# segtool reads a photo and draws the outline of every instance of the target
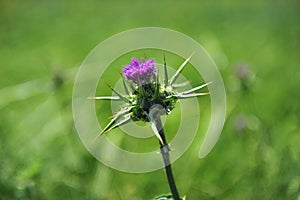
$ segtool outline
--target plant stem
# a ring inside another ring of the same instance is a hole
[[[176,186],[172,170],[169,153],[170,149],[170,148],[166,140],[166,139],[160,116],[158,115],[156,115],[155,119],[155,123],[161,137],[164,143],[163,145],[160,141],[160,150],[163,158],[164,166],[168,181],[169,186],[174,200],[180,200],[180,196]]]

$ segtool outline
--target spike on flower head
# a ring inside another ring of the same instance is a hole
[[[123,73],[127,81],[128,80],[132,81],[135,83],[139,85],[143,85],[149,83],[153,80],[155,80],[156,74],[157,74],[157,70],[153,59],[149,59],[145,60],[143,58],[140,62],[138,59],[134,58],[131,61],[131,63],[127,65],[123,69]]]

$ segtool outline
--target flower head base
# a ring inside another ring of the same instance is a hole
[[[154,60],[153,59],[143,60],[140,63],[138,59],[134,58],[131,61],[131,63],[127,65],[126,66],[123,70],[123,74],[125,75],[126,80],[132,81],[137,84],[139,85],[143,85],[149,83],[153,80],[155,79],[157,72],[156,68],[154,64]]]

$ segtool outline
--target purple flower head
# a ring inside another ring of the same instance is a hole
[[[143,60],[143,58],[141,62],[140,63],[138,59],[134,58],[131,61],[131,63],[127,65],[123,69],[123,74],[124,74],[126,79],[129,80],[133,81],[134,83],[143,85],[151,82],[151,80],[153,80],[156,75],[157,71],[153,59]]]

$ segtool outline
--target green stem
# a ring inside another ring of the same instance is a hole
[[[161,137],[164,143],[163,145],[160,141],[160,150],[163,158],[164,166],[168,181],[169,186],[174,200],[180,200],[180,196],[176,186],[172,170],[169,153],[170,149],[170,148],[166,140],[161,120],[159,115],[158,114],[155,118],[155,123]]]

